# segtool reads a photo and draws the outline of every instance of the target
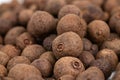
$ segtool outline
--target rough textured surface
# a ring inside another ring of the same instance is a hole
[[[71,56],[78,57],[81,53],[83,49],[83,44],[81,38],[79,37],[80,36],[73,32],[65,32],[67,33],[63,33],[63,34],[58,36],[53,42],[52,46],[53,52],[55,56],[57,59],[65,56]]]
[[[27,32],[22,33],[20,36],[19,35],[16,39],[16,44],[19,48],[23,49],[29,45],[31,45],[35,43],[35,39]]]
[[[33,74],[33,76],[36,75],[41,75],[41,74],[38,69],[33,66],[25,64],[18,64],[15,66],[9,71],[8,76],[9,77],[14,78],[16,80],[23,80],[27,77],[31,75],[32,76]],[[32,72],[32,75],[31,74]]]
[[[15,45],[17,43],[15,41],[18,36],[22,34],[22,33],[26,31],[24,27],[20,26],[15,26],[17,27],[11,29],[11,31],[10,29],[6,35],[4,40],[5,44],[10,44]]]
[[[6,54],[11,58],[16,57],[14,56],[19,56],[21,52],[20,49],[15,46],[11,45],[8,44],[8,45],[3,46],[0,51],[4,52]]]
[[[10,60],[9,61],[7,65],[7,69],[9,70],[13,67],[18,64],[30,64],[30,60],[27,58],[23,56],[17,56],[15,57]]]
[[[0,51],[0,64],[1,64],[5,66],[9,60],[10,58],[7,54]]]
[[[45,50],[41,45],[33,44],[35,45],[30,45],[25,48],[22,53],[21,56],[24,56],[28,58],[31,62],[38,58],[39,58],[40,55],[45,52]]]
[[[31,65],[35,66],[38,70],[39,68],[39,70],[42,74],[43,77],[47,77],[51,76],[53,66],[52,65],[47,59],[43,59],[39,58],[41,59],[37,59],[32,62]]]
[[[97,54],[96,58],[98,59],[103,58],[108,59],[111,63],[114,71],[118,63],[118,58],[116,54],[113,50],[107,49],[102,49],[104,50],[100,50]]]
[[[79,59],[72,57],[62,57],[62,58],[58,60],[55,64],[54,69],[54,74],[57,79],[64,75],[68,74],[69,75],[77,76],[77,75],[85,70],[85,69],[82,63]]]
[[[106,25],[108,24],[103,21],[99,20],[96,20],[92,22],[88,25],[88,32],[90,37],[92,41],[97,42],[97,43],[105,41],[109,36],[110,34],[110,30],[108,25]],[[99,24],[99,25],[98,26],[98,24]]]
[[[104,75],[102,71],[96,67],[91,67],[89,68],[85,71],[81,73],[77,76],[76,80],[105,80],[105,79]]]
[[[80,16],[78,17],[82,17],[82,12],[79,8],[74,5],[65,5],[64,7],[60,9],[58,16],[59,20],[60,19],[64,16],[68,14],[74,14]]]
[[[29,22],[27,28],[28,32],[32,34],[33,36],[38,37],[42,35],[50,32],[56,28],[55,24],[56,26],[56,24],[55,20],[52,15],[51,15],[48,13],[44,11],[38,11],[34,13]]]
[[[84,37],[86,33],[87,27],[86,23],[83,19],[78,16],[74,14],[69,14],[67,15],[63,17],[62,16],[62,20],[61,18],[60,21],[58,22],[57,29],[57,33],[59,34],[63,34],[61,33],[72,31],[76,33],[81,37]]]

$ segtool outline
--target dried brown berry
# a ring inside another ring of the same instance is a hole
[[[56,59],[53,52],[49,51],[48,52],[44,52],[41,56],[40,54],[40,59],[45,59],[49,61],[52,65],[54,65],[56,61]]]
[[[28,24],[27,28],[28,32],[32,34],[33,36],[38,37],[43,36],[41,35],[46,34],[50,32],[56,28],[56,22],[53,16],[48,13],[44,11],[38,11],[34,13],[31,18]]]
[[[29,7],[33,5],[36,5],[39,10],[44,10],[44,9],[46,5],[49,0],[24,0],[24,5],[27,7]]]
[[[19,35],[16,39],[16,44],[19,48],[23,49],[27,46],[35,43],[35,41],[33,37],[27,32],[22,33],[20,36]]]
[[[89,52],[91,52],[95,57],[97,53],[99,49],[98,50],[98,45],[94,44],[93,44]]]
[[[59,22],[58,21],[57,29],[57,33],[59,34],[63,34],[61,33],[72,31],[76,33],[81,37],[84,37],[86,33],[87,27],[86,23],[83,19],[78,16],[74,14],[69,14],[61,18]]]
[[[109,21],[109,25],[111,30],[114,31],[115,31],[115,27],[116,29],[118,25],[116,24],[119,22],[120,18],[120,12],[117,13],[113,14],[115,15],[112,15]],[[116,27],[116,25],[117,25],[117,26]],[[118,27],[118,29],[119,29],[119,28]]]
[[[110,30],[108,25],[106,25],[108,24],[103,21],[99,20],[95,20],[91,22],[88,26],[88,33],[92,41],[93,41],[97,43],[105,41],[109,36],[110,34]]]
[[[60,9],[58,16],[59,20],[60,19],[64,16],[68,14],[74,14],[80,16],[78,17],[82,17],[82,12],[79,8],[74,5],[65,5],[64,7]]]
[[[104,4],[104,9],[109,12],[111,12],[114,8],[118,7],[120,3],[119,0],[106,0]]]
[[[84,10],[83,11],[83,17],[87,23],[88,23],[94,20],[103,20],[104,18],[103,19],[104,13],[100,7],[93,5],[88,5],[86,9]]]
[[[31,62],[36,59],[39,58],[40,55],[45,52],[45,50],[41,45],[33,44],[35,45],[30,45],[25,48],[22,53],[21,56],[24,56],[28,58]]]
[[[102,5],[104,2],[104,0],[89,0],[87,1],[92,1],[90,2],[98,6],[102,6]]]
[[[120,55],[120,51],[119,53],[120,49],[120,40],[118,39],[113,39],[115,40],[106,41],[102,44],[101,49],[105,49],[105,48],[113,50],[117,55]]]
[[[94,56],[89,52],[88,51],[84,51],[80,54],[79,58],[83,63],[85,67],[90,67],[88,66],[92,63],[91,62],[95,60]]]
[[[9,70],[13,67],[18,64],[30,64],[30,60],[27,58],[23,56],[17,56],[15,57],[10,60],[9,61],[7,65],[7,69]]]
[[[85,71],[81,73],[80,72],[76,79],[77,80],[105,80],[104,74],[103,73],[99,68],[95,67],[91,67],[89,68]]]
[[[16,56],[20,55],[21,51],[20,49],[15,46],[11,45],[7,44],[9,45],[4,45],[6,46],[2,47],[0,51],[4,52],[6,54],[11,58],[12,58]]]
[[[116,33],[110,33],[110,35],[108,39],[106,40],[110,41],[116,39],[120,39],[119,35]]]
[[[6,11],[6,13],[5,11],[1,17],[4,19],[5,19],[9,20],[12,25],[15,25],[17,22],[17,15],[12,11]]]
[[[46,3],[45,11],[46,11],[54,15],[58,15],[59,10],[65,5],[66,5],[66,4],[65,0],[48,0],[47,5]]]
[[[10,59],[8,55],[7,54],[0,51],[0,64],[4,65],[5,66],[9,60]]]
[[[18,64],[15,66],[9,71],[8,76],[9,77],[14,78],[16,80],[23,80],[27,77],[31,75],[31,72],[33,76],[36,75],[40,75],[41,77],[41,74],[38,69],[33,66],[26,64]]]
[[[57,79],[64,75],[69,75],[76,76],[80,73],[84,71],[85,69],[81,61],[78,59],[74,57],[64,57],[60,58],[55,64],[54,69],[54,75],[56,78]]]
[[[42,58],[38,59],[37,59],[32,62],[31,65],[35,66],[42,74],[43,77],[47,77],[51,76],[52,72],[52,68],[53,68],[52,64],[46,59],[40,59]]]
[[[88,6],[93,5],[90,1],[86,0],[75,0],[71,3],[81,9],[83,12],[86,8],[87,9]]]
[[[0,77],[3,77],[7,75],[7,69],[5,68],[6,67],[0,64]]]
[[[81,38],[79,37],[80,36],[73,32],[67,32],[65,33],[64,33],[58,36],[53,42],[52,46],[53,52],[56,58],[58,59],[64,56],[71,56],[78,57],[81,53],[83,49],[83,44]]]
[[[43,45],[46,50],[51,51],[52,51],[52,44],[53,40],[58,36],[54,34],[51,34],[51,35],[45,38],[43,42]]]
[[[10,44],[15,45],[17,43],[15,41],[17,37],[23,33],[24,31],[25,33],[25,28],[21,26],[17,26],[9,30],[7,34],[5,35],[5,39],[4,40],[5,44]]]
[[[84,51],[88,51],[91,50],[92,44],[92,42],[86,38],[84,38],[82,39],[83,43]]]
[[[112,66],[110,61],[108,59],[102,58],[101,59],[97,59],[93,61],[92,60],[91,66],[93,66],[97,67],[102,70],[106,78],[108,78],[110,75],[112,71],[113,66]]]
[[[0,34],[3,35],[7,33],[13,26],[12,24],[8,19],[0,18]]]
[[[24,10],[22,10],[19,14],[19,18],[18,16],[19,21],[22,25],[26,25],[30,19],[34,12],[32,10],[26,9]]]
[[[104,50],[100,50],[97,54],[96,58],[98,59],[103,58],[107,59],[111,62],[113,69],[113,71],[116,67],[118,63],[118,58],[116,54],[113,50],[107,49],[102,49]]]

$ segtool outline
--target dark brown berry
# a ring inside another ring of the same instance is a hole
[[[67,32],[65,33],[64,33],[60,35],[55,39],[54,40],[52,46],[53,52],[56,58],[58,59],[65,56],[71,56],[78,57],[81,53],[83,49],[83,44],[81,38],[79,37],[80,36],[73,32]]]
[[[87,27],[86,23],[83,19],[78,16],[74,14],[69,14],[61,18],[59,22],[58,23],[57,28],[57,32],[59,35],[65,32],[73,31],[73,32],[77,33],[80,37],[84,37],[86,33]]]

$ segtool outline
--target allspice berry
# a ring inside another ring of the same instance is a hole
[[[52,65],[54,65],[56,61],[56,59],[53,52],[49,51],[42,53],[39,58],[40,59],[45,59],[49,61]]]
[[[88,51],[91,50],[92,44],[92,43],[89,39],[85,38],[82,38],[84,51]]]
[[[110,35],[107,40],[110,41],[116,39],[120,39],[119,35],[116,33],[110,33]]]
[[[106,41],[102,44],[101,49],[105,49],[105,48],[113,50],[119,57],[120,53],[120,51],[119,53],[120,49],[119,46],[120,48],[120,39],[115,39],[113,40]]]
[[[95,60],[94,56],[92,55],[93,54],[87,51],[83,51],[80,55],[79,58],[83,63],[86,68],[90,66],[88,65],[92,64],[90,63]]]
[[[104,72],[105,78],[108,78],[112,72],[112,69],[113,67],[111,63],[108,59],[102,58],[101,59],[97,59],[91,62],[91,66],[98,67],[101,71],[102,69],[103,74]]]
[[[53,40],[58,36],[56,34],[52,34],[50,35],[43,40],[43,46],[46,50],[51,51],[52,51],[52,44]]]
[[[42,46],[37,44],[32,44],[34,45],[30,45],[25,48],[24,49],[22,53],[21,52],[21,56],[24,56],[28,58],[31,62],[38,58],[39,58],[39,56],[45,52],[45,50]]]
[[[114,71],[118,63],[118,58],[116,54],[113,50],[107,49],[103,49],[99,51],[96,56],[97,59],[103,58],[108,59],[111,63]]]
[[[31,65],[25,64],[18,64],[16,65],[9,71],[8,76],[9,77],[14,78],[16,80],[23,80],[27,77],[31,75],[32,72],[32,75],[37,75],[41,76],[41,74],[38,69]]]
[[[35,43],[35,40],[33,36],[32,36],[27,32],[25,32],[23,33],[16,38],[16,46],[20,48],[21,49],[23,49],[29,45],[31,45]]]
[[[55,38],[52,44],[52,46],[53,52],[56,58],[58,59],[65,56],[71,56],[78,57],[81,53],[83,49],[83,43],[80,37],[78,37],[80,36],[73,32],[67,32],[65,33],[64,33]]]
[[[0,64],[6,66],[6,65],[10,58],[6,53],[0,51]]]
[[[106,25],[108,24],[103,21],[99,20],[95,20],[91,22],[88,26],[88,33],[92,41],[96,42],[97,43],[103,42],[104,41],[108,38],[110,34],[110,30],[108,25]]]
[[[94,4],[98,6],[102,6],[104,2],[104,0],[87,0]]]
[[[77,33],[80,37],[84,37],[86,35],[87,25],[85,21],[83,20],[85,19],[83,19],[78,16],[74,14],[69,14],[61,18],[59,22],[58,23],[57,28],[57,32],[59,35],[65,32],[73,31],[73,32]]]
[[[77,58],[73,57],[64,57],[60,58],[55,64],[54,69],[54,75],[56,78],[57,79],[63,76],[64,75],[71,75],[76,77],[79,73],[82,73],[85,69],[82,62]]]
[[[0,64],[0,77],[3,77],[7,75],[7,69],[5,68],[6,67]]]
[[[30,60],[27,58],[23,56],[17,56],[15,57],[14,57],[10,60],[9,61],[7,65],[7,69],[9,70],[13,67],[18,64],[30,64]]]
[[[24,27],[20,26],[17,26],[9,30],[5,36],[4,42],[6,43],[4,44],[10,44],[15,45],[17,43],[15,41],[17,37],[26,31]]]
[[[29,6],[36,5],[37,7],[37,9],[42,10],[44,10],[46,5],[49,0],[24,0],[24,5],[27,7],[31,7]]]
[[[15,46],[11,45],[7,44],[9,45],[4,45],[6,46],[2,47],[0,51],[4,52],[6,54],[11,58],[16,57],[14,56],[19,56],[21,52],[21,50]]]
[[[90,1],[86,0],[75,0],[71,3],[76,6],[83,11],[86,9],[88,8],[86,7],[93,5]]]
[[[39,37],[43,35],[43,34],[47,34],[47,33],[51,32],[51,31],[56,29],[56,22],[53,16],[48,13],[49,12],[42,11],[38,11],[34,13],[31,18],[28,24],[27,28],[28,32],[34,36],[35,37]]]
[[[64,16],[68,14],[74,14],[80,16],[78,17],[82,17],[82,12],[77,6],[73,5],[65,5],[65,6],[61,8],[59,12],[58,17],[60,19]]]
[[[38,59],[37,59],[32,62],[31,65],[35,66],[42,74],[43,77],[50,77],[52,74],[53,69],[53,65],[46,59],[40,59],[42,58]]]
[[[83,20],[84,18],[86,22],[89,23],[94,20],[104,20],[103,15],[104,17],[104,13],[101,8],[95,5],[88,5],[84,11],[83,9]]]
[[[52,14],[53,15],[57,16],[61,8],[66,5],[66,4],[65,0],[48,0],[47,5],[46,3],[45,11],[46,11]]]
[[[110,17],[109,24],[111,30],[114,31],[116,30],[117,31],[116,29],[120,29],[117,27],[120,27],[116,24],[119,22],[120,18],[120,12],[116,13]]]
[[[17,22],[17,16],[15,12],[11,11],[8,11],[4,12],[1,16],[1,18],[9,20],[12,25],[15,25]]]
[[[110,12],[115,8],[119,6],[120,3],[119,0],[106,0],[104,4],[104,7],[105,11]]]
[[[35,11],[33,11],[29,9],[24,9],[26,10],[23,10],[20,12],[18,17],[20,24],[25,25],[28,23],[30,19],[34,12]]]
[[[0,33],[1,35],[5,35],[13,26],[12,24],[8,19],[0,18]]]
[[[79,73],[79,74],[76,78],[76,80],[105,80],[104,74],[103,73],[99,68],[95,67],[89,67],[87,70],[81,73]]]

